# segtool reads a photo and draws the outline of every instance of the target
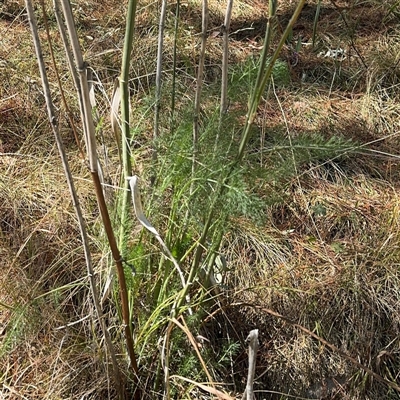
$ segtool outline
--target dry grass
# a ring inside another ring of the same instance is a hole
[[[20,152],[12,155],[2,155],[0,159],[1,176],[0,185],[1,234],[2,240],[1,315],[2,336],[0,357],[2,368],[2,399],[14,398],[18,395],[27,398],[63,398],[71,393],[80,398],[88,389],[100,393],[107,388],[107,373],[101,360],[103,349],[96,336],[96,325],[92,326],[94,311],[90,300],[82,248],[71,202],[55,150],[50,148],[47,156],[39,153],[40,158],[31,155],[32,147],[25,141]],[[83,197],[88,196],[87,187],[79,192]],[[69,327],[64,326],[82,319],[82,323]],[[24,154],[25,145],[29,154]],[[86,207],[86,216],[91,210]],[[93,247],[94,255],[99,252]]]
[[[367,387],[370,398],[378,398],[382,395],[377,388],[371,388],[371,380],[359,375],[353,365],[305,333],[260,310],[270,309],[307,328],[368,366],[375,368],[385,377],[395,374],[398,367],[395,361],[398,350],[399,320],[399,278],[398,223],[397,219],[399,199],[395,189],[387,182],[360,175],[350,178],[344,176],[342,171],[329,172],[330,178],[323,169],[312,173],[299,189],[296,183],[289,203],[276,208],[268,220],[274,224],[274,229],[255,230],[253,226],[242,223],[240,228],[232,231],[232,237],[228,236],[225,252],[232,270],[228,280],[232,302],[248,304],[242,311],[249,328],[256,326],[263,332],[263,341],[258,370],[260,387],[275,391],[307,396],[314,390],[323,390],[324,383],[336,380],[341,383],[331,388],[340,391],[339,398],[364,398]],[[386,363],[379,362],[384,354]],[[235,307],[234,313],[240,312],[240,307]]]
[[[225,239],[223,252],[228,261],[225,317],[206,329],[216,335],[213,344],[217,349],[227,338],[227,331],[232,340],[242,342],[251,328],[259,328],[262,336],[257,371],[256,388],[266,391],[259,398],[281,398],[267,391],[313,398],[370,399],[393,398],[397,395],[359,371],[353,364],[294,326],[261,310],[271,309],[307,328],[389,380],[399,382],[400,293],[399,270],[399,167],[398,56],[397,15],[387,12],[390,2],[336,2],[340,10],[323,0],[317,47],[303,46],[297,65],[292,64],[293,48],[288,45],[282,57],[290,63],[291,83],[276,91],[283,111],[273,95],[261,109],[256,123],[266,132],[275,129],[288,131],[292,138],[307,133],[320,133],[327,137],[336,135],[355,140],[360,146],[358,153],[319,165],[302,165],[298,178],[286,185],[283,202],[265,209],[264,227],[243,219],[231,220],[232,229]],[[0,278],[0,397],[5,399],[26,398],[115,398],[109,380],[108,362],[94,320],[78,230],[54,144],[48,128],[37,70],[22,2],[9,0],[0,5],[0,252],[3,273]],[[108,0],[99,4],[88,1],[76,6],[78,25],[88,60],[98,76],[98,101],[100,115],[107,110],[114,79],[118,75],[122,45],[124,4]],[[154,83],[156,45],[157,3],[141,4],[137,24],[136,48],[132,63],[133,108],[142,106]],[[234,6],[231,61],[238,64],[258,51],[265,24],[265,4],[244,0]],[[63,132],[86,217],[91,230],[93,252],[99,275],[104,273],[107,255],[99,235],[99,222],[86,168],[79,158],[73,137],[62,115]],[[179,58],[183,99],[192,94],[200,26],[200,8],[197,2],[183,3]],[[219,30],[226,4],[212,1],[210,5],[211,19],[206,71],[208,86],[218,81],[222,38],[211,33]],[[221,368],[218,377],[230,384],[234,381],[239,392],[246,372],[246,354],[231,357],[232,370]],[[114,184],[118,181],[116,146],[104,120],[104,137],[99,137],[108,155],[108,174]],[[310,42],[316,1],[309,3],[295,29],[293,43],[301,35],[303,43]],[[167,72],[172,64],[172,25],[174,8],[170,6],[165,55]],[[339,47],[346,49],[348,56],[342,63],[318,56],[318,52]],[[287,1],[280,8],[281,25],[287,20],[293,2]],[[144,149],[151,130],[149,123],[149,130],[137,138],[137,147]],[[75,96],[65,73],[63,77],[68,99]],[[143,151],[135,168],[143,168],[149,153]],[[261,196],[268,196],[270,186],[261,184]],[[120,335],[109,313],[114,338]],[[56,329],[82,319],[77,325]],[[248,305],[231,307],[234,302]]]

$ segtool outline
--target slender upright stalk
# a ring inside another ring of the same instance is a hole
[[[132,169],[130,149],[131,139],[129,116],[129,86],[128,88],[129,78],[130,62],[133,45],[133,40],[134,28],[137,4],[137,0],[129,0],[129,4],[126,19],[126,25],[120,79],[121,109],[121,119],[122,141],[121,145],[122,151],[122,163],[121,186],[123,187],[121,203],[120,218],[119,246],[123,255],[125,253],[126,241],[126,237],[128,226],[130,195],[129,186],[127,177],[132,175]]]
[[[269,0],[269,16],[262,50],[258,67],[257,75],[256,80],[252,89],[253,98],[250,98],[248,107],[250,108],[252,99],[254,101],[254,96],[260,86],[265,72],[267,61],[268,54],[270,49],[270,45],[274,34],[274,30],[275,20],[277,5],[277,0]]]
[[[312,41],[312,47],[315,48],[317,31],[318,24],[318,20],[320,15],[321,9],[321,0],[318,0],[317,6],[314,18],[313,26]]]
[[[239,162],[242,160],[246,146],[250,136],[250,130],[255,118],[260,101],[265,89],[265,88],[271,77],[272,71],[276,61],[278,58],[287,38],[292,30],[294,24],[297,20],[305,3],[306,0],[300,0],[284,32],[281,37],[279,42],[266,68],[265,72],[259,70],[259,75],[257,78],[256,85],[250,99],[248,109],[247,117],[240,144],[237,160]],[[273,13],[276,9],[276,0],[270,0],[270,9]],[[271,29],[270,35],[272,35],[272,28],[267,27],[267,33]],[[264,45],[264,47],[269,46],[269,39]],[[273,18],[274,14],[270,15],[270,19]],[[264,58],[264,50],[262,56]],[[269,20],[269,25],[272,23]]]
[[[60,15],[59,4],[59,0],[53,0],[55,14],[60,33],[61,38],[63,42],[66,57],[68,62],[68,66],[76,88],[77,92],[77,97],[79,102],[80,114],[84,116],[85,110],[81,93],[81,84],[79,75],[77,71],[74,66],[74,62],[71,48],[68,42],[66,31]],[[102,177],[101,164],[96,154],[94,161],[97,165],[97,169]],[[85,133],[84,138],[85,144],[87,149],[94,146],[88,142],[88,138]],[[70,122],[72,127],[74,127],[73,119]],[[89,102],[89,106],[91,109],[90,100]],[[89,129],[94,129],[94,124],[92,128]],[[79,143],[77,147],[80,147]],[[86,121],[83,122],[86,123]]]
[[[125,398],[121,377],[113,345],[108,331],[105,324],[104,317],[99,302],[99,297],[94,277],[94,273],[85,222],[83,217],[69,165],[64,146],[60,133],[57,119],[51,97],[50,90],[39,37],[37,29],[36,19],[32,5],[31,0],[26,0],[26,6],[37,58],[47,107],[47,112],[63,166],[72,201],[78,221],[82,242],[92,296],[95,308],[105,340],[107,348],[110,354],[113,366],[114,379],[117,391],[121,400]],[[41,2],[43,10],[48,42],[49,42],[50,52],[55,67],[55,61],[50,38],[45,10],[43,1]],[[58,81],[61,89],[60,80],[58,76],[58,72],[56,72]]]
[[[174,34],[173,56],[172,79],[171,107],[170,122],[170,131],[174,133],[175,127],[175,111],[176,89],[176,76],[177,56],[177,52],[178,30],[179,26],[180,6],[180,0],[177,0],[175,13]]]
[[[201,46],[199,61],[197,77],[195,98],[194,105],[193,128],[193,143],[192,166],[192,177],[193,179],[196,166],[198,149],[199,135],[199,126],[201,98],[202,87],[203,83],[203,75],[205,59],[206,44],[207,38],[208,16],[208,0],[203,0],[202,5],[202,23]],[[191,194],[193,191],[193,184],[191,187]]]
[[[112,227],[112,226],[105,200],[97,167],[98,165],[96,149],[94,125],[92,118],[86,70],[87,65],[84,61],[78,39],[69,0],[62,0],[62,7],[73,52],[80,80],[80,95],[82,99],[84,115],[82,116],[84,121],[84,129],[88,146],[88,150],[90,169],[95,189],[98,204],[113,258],[115,262],[118,275],[123,318],[127,348],[131,363],[131,367],[134,373],[134,382],[136,383],[135,400],[140,397],[138,385],[139,376],[131,328],[128,297],[123,265],[121,256]]]
[[[60,11],[59,4],[59,0],[53,0],[54,11],[61,38],[64,46],[64,51],[66,56],[67,62],[75,87],[77,91],[77,96],[81,115],[83,115],[83,107],[82,100],[80,94],[80,84],[79,80],[78,75],[74,66],[73,57],[71,49],[68,43],[67,35],[65,29],[64,23],[63,23]],[[88,149],[88,145],[86,142],[86,136],[84,135],[85,144]],[[70,121],[71,125],[73,126],[73,120]],[[82,157],[85,158],[85,156]]]
[[[228,75],[229,53],[229,37],[231,17],[233,4],[233,0],[227,0],[227,6],[225,16],[224,24],[222,27],[223,41],[222,65],[221,88],[220,111],[219,124],[215,140],[214,151],[214,156],[218,155],[218,146],[220,135],[221,130],[223,127],[223,116],[227,113],[228,109]]]
[[[79,77],[81,96],[83,109],[84,127],[89,162],[91,171],[97,171],[98,169],[97,156],[95,138],[95,129],[93,120],[91,114],[91,108],[89,96],[89,90],[86,72],[87,68],[87,64],[83,59],[82,53],[80,47],[79,39],[77,35],[70,4],[68,0],[62,0],[62,6],[66,24],[70,39]]]
[[[220,125],[222,120],[223,115],[227,112],[228,104],[227,92],[228,90],[228,82],[229,44],[229,37],[231,17],[233,4],[233,0],[228,0],[223,28],[223,43],[222,66],[222,71],[221,92],[220,115]]]
[[[249,361],[249,365],[247,381],[245,392],[243,394],[242,400],[254,400],[254,392],[253,387],[255,374],[256,364],[256,358],[259,344],[258,341],[258,329],[253,330],[248,334],[247,340],[249,343],[249,352],[248,357]]]
[[[158,43],[157,57],[156,76],[155,100],[154,127],[153,138],[156,139],[159,135],[159,130],[160,108],[161,98],[162,76],[163,47],[164,43],[164,33],[166,12],[167,0],[162,0],[162,4],[161,9],[159,22]],[[155,148],[155,157],[158,151]]]

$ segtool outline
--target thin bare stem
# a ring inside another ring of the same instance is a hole
[[[174,34],[173,59],[172,76],[172,83],[171,104],[170,127],[170,131],[174,133],[175,127],[175,111],[176,89],[176,76],[177,56],[177,52],[178,30],[179,25],[180,5],[180,0],[177,0],[175,13]]]
[[[113,258],[116,264],[119,281],[120,292],[122,307],[122,312],[125,326],[124,326],[128,352],[131,362],[131,366],[137,377],[138,375],[138,368],[134,350],[134,346],[130,324],[129,307],[126,282],[124,272],[123,261],[118,248],[112,226],[107,207],[103,193],[99,176],[96,172],[92,172],[92,177],[94,184],[99,207],[105,229]]]
[[[229,37],[231,17],[233,5],[233,0],[228,0],[223,28],[223,44],[222,67],[221,95],[220,112],[220,124],[223,116],[227,111],[228,105],[227,91],[228,93],[228,75],[229,53]]]
[[[167,0],[162,0],[161,10],[160,15],[159,23],[158,42],[157,59],[156,74],[155,103],[154,126],[153,138],[156,139],[159,135],[159,127],[160,113],[161,99],[162,77],[163,46],[164,44],[164,33],[166,13],[167,4]],[[155,148],[155,157],[158,151]]]
[[[170,321],[169,323],[164,336],[162,348],[161,353],[161,360],[162,366],[164,373],[164,397],[166,400],[170,400],[170,392],[169,363],[170,349],[171,343],[170,338],[172,330],[174,325]]]
[[[193,143],[192,166],[192,177],[193,179],[196,167],[198,148],[199,136],[200,114],[201,96],[203,81],[203,75],[205,59],[205,55],[207,38],[208,16],[208,0],[203,0],[202,7],[202,23],[201,46],[199,61],[197,77],[195,98],[194,105],[193,128]],[[193,185],[191,185],[191,194],[193,191]]]
[[[84,116],[83,114],[85,135],[87,139],[90,168],[100,212],[107,237],[115,264],[119,281],[119,285],[123,319],[127,348],[134,376],[134,381],[136,384],[134,399],[140,399],[140,393],[138,383],[139,379],[138,370],[131,328],[128,296],[122,258],[116,241],[104,196],[97,166],[98,166],[95,139],[93,118],[92,118],[86,72],[86,63],[84,62],[76,31],[70,4],[68,0],[62,0],[62,6],[69,36],[80,79],[80,95],[82,99]],[[123,120],[123,126],[126,121]]]
[[[73,62],[73,57],[71,53],[71,49],[68,43],[67,35],[65,29],[60,12],[59,5],[59,0],[54,0],[53,3],[55,15],[61,38],[64,46],[64,50],[68,64],[69,69],[75,85],[78,94],[78,98],[81,115],[83,115],[83,106],[81,98],[79,94],[80,92],[80,84]],[[80,142],[77,134],[76,129],[74,129],[75,140],[80,147]],[[82,158],[85,159],[84,150],[79,147],[82,154]],[[76,126],[73,123],[73,119],[71,119],[70,122],[72,126]],[[84,136],[86,147],[88,147],[86,140],[86,136]]]
[[[80,83],[80,92],[83,106],[84,118],[84,130],[86,138],[87,150],[89,157],[89,162],[91,171],[98,171],[98,164],[95,139],[95,128],[91,113],[91,108],[89,96],[89,88],[87,80],[87,64],[83,59],[82,53],[80,49],[80,45],[76,30],[70,3],[68,0],[62,0],[62,6],[66,24],[71,43],[72,50],[74,55],[75,61]]]
[[[120,79],[121,113],[121,129],[122,133],[121,137],[122,141],[121,145],[122,151],[122,163],[121,186],[125,189],[122,193],[121,206],[119,240],[119,246],[124,255],[126,244],[126,235],[128,228],[130,193],[128,185],[127,177],[132,175],[132,166],[130,148],[131,137],[129,115],[129,89],[128,85],[129,79],[130,62],[133,45],[133,38],[137,4],[137,0],[129,0],[129,4],[126,19],[126,25]]]
[[[258,348],[259,343],[258,342],[258,328],[250,332],[246,340],[249,342],[249,356],[248,354],[249,364],[248,375],[247,379],[246,388],[242,398],[242,400],[254,400],[254,392],[253,388],[255,373],[256,363],[256,359]]]
[[[259,72],[254,90],[249,102],[248,111],[245,125],[242,136],[237,159],[238,163],[242,160],[250,135],[250,130],[256,116],[257,110],[266,86],[271,77],[274,65],[279,56],[287,38],[292,30],[294,24],[298,18],[304,5],[306,0],[300,0],[284,32],[281,37],[279,42],[264,72],[264,67],[260,66]],[[266,42],[264,43],[265,51],[263,49],[262,60],[267,55],[266,51],[269,46],[270,41],[270,37],[272,34],[272,26],[276,8],[276,1],[270,1],[270,13],[271,11],[270,20],[268,24]]]

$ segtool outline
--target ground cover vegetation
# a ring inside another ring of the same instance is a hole
[[[252,399],[398,399],[400,391],[400,357],[399,143],[399,2],[394,0],[304,1],[233,1],[233,6],[219,1],[137,2],[96,1],[71,2],[74,24],[68,26],[68,2],[6,0],[0,4],[0,286],[0,387],[1,399],[109,399],[119,398],[214,399]],[[246,382],[249,368],[247,335],[258,328],[259,343],[251,392]],[[31,35],[36,31],[43,55],[40,74]],[[75,65],[69,67],[67,55],[72,53]]]

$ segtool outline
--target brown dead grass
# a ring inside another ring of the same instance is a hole
[[[72,207],[57,156],[53,154],[39,160],[30,154],[32,147],[25,142],[16,154],[0,156],[0,167],[2,175],[0,182],[0,212],[2,247],[1,305],[0,318],[2,333],[0,361],[2,372],[2,399],[18,398],[61,398],[70,393],[80,396],[89,389],[100,391],[107,387],[107,372],[103,370],[102,364],[97,365],[101,346],[97,349],[96,340],[90,327],[93,311],[89,298],[84,259]],[[86,321],[77,326],[59,328],[82,318]],[[95,381],[98,374],[102,374],[101,385]],[[21,154],[25,148],[28,154]],[[10,307],[4,309],[3,304]]]
[[[337,381],[341,384],[332,386],[329,396],[335,394],[341,398],[365,398],[353,388],[360,390],[361,377],[355,374],[353,365],[294,327],[248,306],[270,309],[307,328],[353,356],[357,355],[364,365],[377,365],[380,355],[387,351],[392,361],[377,371],[387,377],[386,368],[395,368],[394,357],[397,352],[397,333],[400,326],[398,303],[399,274],[395,266],[399,263],[397,214],[400,199],[392,186],[386,182],[359,175],[348,180],[339,170],[328,181],[323,169],[310,174],[310,180],[295,188],[289,202],[275,209],[269,219],[275,226],[261,231],[243,222],[227,238],[225,253],[232,269],[228,283],[231,290],[231,302],[248,304],[241,311],[249,326],[258,328],[263,332],[258,375],[268,372],[259,384],[271,390],[286,392],[290,387],[297,395],[308,396],[314,390],[323,390],[324,382]],[[382,395],[372,389],[368,396]],[[241,309],[237,307],[232,312],[237,313]],[[317,205],[324,209],[318,213]]]
[[[304,166],[299,179],[287,188],[287,201],[266,210],[266,226],[261,229],[244,220],[234,221],[232,230],[226,237],[224,249],[231,270],[228,275],[229,301],[270,308],[311,330],[375,370],[387,379],[398,380],[399,294],[399,168],[397,72],[398,55],[396,18],[387,12],[387,2],[335,2],[323,1],[316,50],[305,44],[296,65],[291,66],[291,87],[276,89],[284,114],[273,95],[260,111],[257,123],[265,129],[284,126],[293,137],[306,132],[320,132],[327,137],[337,135],[368,145],[360,148],[361,155],[322,166]],[[86,284],[82,287],[73,282],[85,282],[86,273],[73,211],[46,118],[43,99],[22,1],[6,1],[0,7],[0,236],[2,244],[0,250],[4,273],[0,277],[0,341],[5,351],[0,358],[1,398],[115,398],[108,381],[108,362],[91,321],[93,312]],[[294,327],[251,307],[237,307],[227,315],[235,340],[244,340],[250,328],[258,327],[262,335],[257,374],[258,388],[284,392],[295,396],[358,399],[395,398],[393,394],[362,375],[353,365]],[[99,78],[99,112],[106,111],[114,79],[118,74],[122,49],[124,3],[107,0],[100,4],[87,1],[76,5],[77,19],[86,55]],[[139,8],[136,45],[132,63],[132,87],[137,103],[149,92],[154,82],[157,26],[157,3],[148,3]],[[247,1],[235,4],[232,26],[231,61],[237,64],[259,51],[266,23],[265,3]],[[194,72],[201,21],[199,3],[183,4],[179,59],[186,78],[186,96],[192,92]],[[98,220],[85,166],[81,162],[71,133],[63,118],[63,131],[89,225],[94,226],[92,242],[98,272],[104,272],[101,260],[105,251],[96,239]],[[222,37],[211,34],[221,28],[225,3],[212,1],[210,5],[211,15],[207,62],[209,85],[218,80]],[[283,55],[288,62],[292,62],[294,44],[300,35],[304,43],[310,42],[316,2],[309,2],[295,28],[293,44],[288,44]],[[110,154],[108,172],[116,183],[118,175],[116,148],[105,121],[103,144]],[[341,63],[319,57],[318,52],[343,47],[349,56]],[[246,373],[246,354],[234,358],[234,377],[239,387]],[[295,2],[287,1],[279,8],[280,22],[283,27]],[[172,64],[171,36],[167,36],[165,55],[167,68]],[[68,328],[56,328],[88,316],[87,320]],[[74,93],[70,83],[66,83],[67,96],[72,100]],[[172,5],[167,18],[171,26],[174,9]],[[232,378],[230,371],[221,376],[227,380]]]

